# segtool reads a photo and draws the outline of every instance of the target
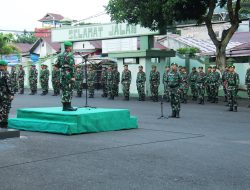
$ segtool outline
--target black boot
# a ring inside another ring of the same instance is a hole
[[[54,92],[52,96],[57,96],[57,94],[54,89]]]
[[[35,95],[35,92],[34,91],[30,91],[32,92],[28,95]]]
[[[42,96],[46,95],[46,91],[44,91],[41,93],[41,97]]]
[[[232,111],[237,112],[237,106],[234,106],[234,110]]]
[[[211,101],[211,103],[215,103],[215,98],[212,98]]]
[[[8,128],[8,122],[0,122],[0,128],[6,128],[4,129]]]
[[[202,99],[200,97],[199,100],[198,104],[201,104],[202,103]]]
[[[176,114],[176,118],[180,118],[179,111],[177,111]]]
[[[63,105],[63,111],[76,111],[77,109],[78,108],[74,108],[71,106],[71,102],[64,102]]]
[[[172,115],[170,115],[171,118],[175,118],[176,116],[176,112],[174,111],[172,111]]]
[[[231,105],[228,111],[233,111],[233,107]]]
[[[24,90],[22,90],[24,89],[20,90],[19,94],[24,94]]]
[[[224,97],[224,99],[225,97],[224,102],[228,102],[228,100],[227,96]]]

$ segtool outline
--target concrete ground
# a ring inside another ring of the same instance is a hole
[[[139,129],[131,130],[69,136],[29,132],[21,132],[21,138],[0,141],[0,190],[104,190],[230,190],[246,190],[250,188],[250,108],[247,108],[247,101],[239,100],[239,112],[228,112],[223,103],[199,105],[193,102],[182,106],[181,119],[157,119],[160,115],[160,103],[147,102],[138,102],[135,98],[128,102],[118,97],[114,102],[101,97],[99,92],[95,98],[89,101],[90,106],[113,108],[126,108],[130,110],[132,115],[138,116]],[[11,117],[15,117],[16,109],[27,107],[47,107],[60,106],[60,97],[54,97],[50,95],[44,96],[17,95],[12,106]],[[85,102],[84,98],[74,98],[73,102],[74,106],[83,106]],[[164,103],[164,115],[170,114],[170,103]]]

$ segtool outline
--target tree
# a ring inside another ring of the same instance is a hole
[[[0,55],[7,55],[13,53],[17,53],[18,51],[18,49],[10,43],[14,41],[14,36],[11,34],[6,34],[0,33]]]
[[[35,43],[37,39],[34,35],[35,34],[25,32],[22,34],[17,34],[16,36],[15,43],[26,43],[31,44]]]
[[[167,26],[174,24],[181,21],[196,20],[198,24],[205,23],[208,30],[208,34],[213,42],[216,48],[216,63],[219,67],[224,68],[226,63],[226,48],[231,38],[237,29],[239,25],[240,21],[239,16],[239,11],[241,7],[241,0],[191,0],[193,1],[185,0],[143,0],[145,1],[137,0],[130,1],[126,0],[110,0],[106,8],[107,12],[111,15],[111,20],[118,22],[127,22],[130,24],[139,24],[145,27],[148,27],[153,30],[158,30],[158,29],[162,32],[166,31]],[[229,21],[231,25],[228,29],[224,30],[221,39],[217,38],[212,26],[213,24],[212,22],[214,11],[217,6],[223,7],[227,7],[229,16]]]

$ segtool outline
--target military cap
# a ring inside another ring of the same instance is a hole
[[[230,58],[225,61],[230,64],[231,62],[231,64],[236,62],[236,60],[232,58]]]
[[[69,47],[73,46],[72,42],[68,41],[65,41],[64,44],[65,47]]]
[[[176,65],[178,68],[178,64],[176,63],[172,63],[171,66]]]
[[[124,67],[128,66],[128,64],[124,64]]]
[[[217,69],[217,66],[214,66],[211,68],[216,69]]]
[[[4,60],[0,60],[0,66],[7,66],[9,64]]]
[[[212,69],[212,66],[208,66],[208,68]]]
[[[151,68],[156,68],[156,65],[152,65]]]
[[[140,64],[139,68],[143,68],[142,64],[141,66]]]
[[[235,70],[235,66],[233,65],[229,65],[228,68],[234,68]]]
[[[204,68],[201,66],[197,68],[202,69]]]
[[[183,68],[182,66],[182,69],[186,69],[185,65]]]
[[[196,70],[196,67],[193,67],[192,70]]]

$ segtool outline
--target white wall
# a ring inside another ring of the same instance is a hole
[[[107,40],[102,40],[102,51],[103,53],[107,53],[117,51],[124,51],[133,50],[137,50],[137,38],[125,38],[121,39],[117,39]]]

